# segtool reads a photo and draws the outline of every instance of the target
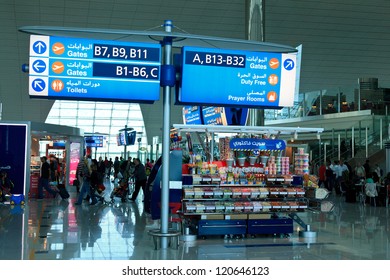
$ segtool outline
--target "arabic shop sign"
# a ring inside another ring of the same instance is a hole
[[[126,102],[131,101],[143,103],[150,103],[159,99],[160,85],[161,46],[157,44],[131,43],[125,42],[94,40],[31,35],[30,40],[30,60],[29,93],[31,97],[39,97],[61,99],[120,101]]]
[[[271,151],[280,150],[285,150],[286,146],[285,142],[284,140],[276,139],[267,139],[247,138],[234,138],[230,140],[229,145],[230,149],[238,151],[241,150],[267,150]]]
[[[240,107],[256,107],[273,108],[293,105],[296,76],[296,55],[292,54],[253,52],[187,47],[183,47],[182,52],[182,77],[181,88],[178,94],[179,102],[183,104],[203,104]]]

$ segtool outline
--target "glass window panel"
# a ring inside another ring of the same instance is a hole
[[[83,102],[79,102],[79,107],[81,110],[88,109],[95,109],[96,105],[95,106],[95,102],[89,102],[81,101]]]
[[[127,111],[128,111],[130,107],[129,104],[125,103],[114,103],[114,110]]]
[[[92,119],[95,115],[95,110],[87,109],[83,109],[81,110],[80,110],[78,114],[79,118],[85,118]]]
[[[111,111],[101,110],[99,110],[95,112],[95,118],[98,119],[111,119]]]
[[[78,126],[87,126],[85,125],[92,126],[93,124],[93,119],[79,119],[78,122]]]
[[[142,129],[143,125],[143,121],[141,120],[132,120],[130,123],[131,127],[138,131],[138,130]]]
[[[77,127],[85,131],[83,132],[85,133],[92,133],[93,131],[93,129],[92,131],[93,127],[89,125],[83,126],[82,124],[80,127],[80,125]]]
[[[66,109],[73,109],[73,110],[77,108],[78,108],[78,107],[77,103],[73,102],[62,102],[58,104],[58,106],[61,110]]]
[[[70,126],[74,126],[76,125],[76,121],[73,119],[60,119],[62,120],[58,123],[61,125]]]
[[[143,122],[142,113],[138,104],[111,103],[107,102],[93,102],[77,101],[59,100],[54,103],[46,121],[48,123],[59,124],[71,126],[76,126],[81,129],[86,133],[98,132],[108,134],[105,141],[103,148],[98,149],[96,156],[107,156],[113,158],[116,156],[123,156],[124,146],[117,146],[116,137],[119,130],[126,126],[134,128],[138,132],[143,132],[137,136],[141,137],[141,146],[144,146],[146,142],[146,135]],[[133,146],[128,146],[127,150],[133,157],[137,155],[138,143]]]
[[[50,112],[51,115],[54,116],[59,116],[60,112],[60,110],[57,106],[56,108],[52,108]]]
[[[127,118],[128,114],[128,112],[126,111],[114,109],[112,112],[112,118]]]
[[[73,116],[77,116],[77,112],[79,112],[73,108],[71,109],[61,109],[61,111],[60,115],[62,116],[66,116],[68,117]]]
[[[140,111],[140,107],[139,104],[131,103],[129,107],[130,110],[135,111]]]
[[[101,102],[97,102],[96,105],[96,109],[101,110],[111,110],[113,106],[113,103]]]
[[[107,126],[107,127],[111,125],[111,120],[109,119],[99,119],[99,120],[96,118],[95,124],[99,126]]]
[[[124,126],[128,124],[128,120],[125,118],[121,118],[123,119],[119,119],[113,120],[111,126],[115,128],[115,127],[119,129],[126,127]]]
[[[104,134],[108,134],[109,132],[109,127],[105,126],[95,126],[94,129],[95,132],[103,133]]]

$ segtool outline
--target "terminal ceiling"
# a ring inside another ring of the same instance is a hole
[[[26,120],[44,122],[54,101],[30,99],[28,95],[28,76],[21,71],[21,65],[28,62],[29,35],[17,31],[20,26],[54,26],[140,30],[158,28],[167,19],[172,20],[178,31],[201,35],[246,39],[246,6],[244,0],[202,0],[198,1],[180,0],[145,0],[17,0],[11,1],[1,0],[0,5],[1,40],[0,49],[0,102],[2,102],[2,120]],[[378,77],[380,87],[390,87],[390,1],[384,0],[363,1],[359,0],[333,0],[321,1],[299,0],[266,0],[265,13],[265,41],[292,46],[303,45],[300,91],[304,92],[323,89],[336,88],[342,90],[357,87],[358,77]],[[141,105],[149,140],[156,135],[161,135],[162,115],[162,100],[152,105]],[[172,123],[181,123],[181,106],[172,106]]]

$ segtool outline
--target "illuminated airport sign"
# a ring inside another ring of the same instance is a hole
[[[108,41],[31,35],[30,39],[29,84],[29,93],[31,97],[61,99],[90,100],[101,101],[116,101],[150,103],[159,100],[160,84],[161,46],[157,44],[147,44],[143,43]]]
[[[291,54],[241,51],[188,47],[183,47],[182,52],[182,79],[178,93],[178,102],[184,104],[241,107],[258,107],[271,108],[289,106],[293,106],[296,77],[296,54]]]

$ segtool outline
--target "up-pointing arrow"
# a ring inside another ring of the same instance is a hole
[[[44,44],[40,41],[39,41],[33,46],[38,48],[38,53],[40,54],[44,52],[44,51],[41,50],[44,49],[45,51],[46,47],[45,44]]]

